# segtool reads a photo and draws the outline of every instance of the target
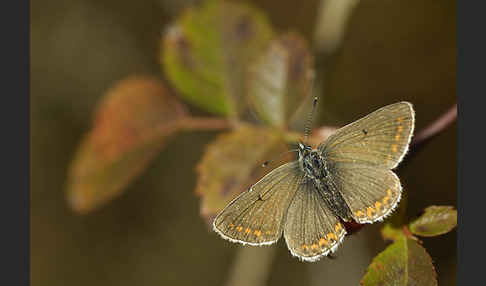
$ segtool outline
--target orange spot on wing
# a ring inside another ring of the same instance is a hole
[[[255,235],[258,237],[262,236],[261,235],[261,231],[259,230],[255,230],[254,232],[254,236]]]
[[[328,233],[327,236],[328,240],[334,239],[332,240],[337,240],[337,236],[333,233]]]
[[[235,229],[239,232],[241,232],[243,229],[243,227],[241,226],[239,226]]]
[[[391,199],[389,198],[391,197],[387,196],[382,199],[384,200],[382,200],[384,205],[388,204],[388,201]]]
[[[265,234],[270,235],[271,233],[268,229],[265,233]]]
[[[245,231],[245,233],[249,234],[251,231],[250,227],[249,229],[248,227]]]
[[[324,246],[322,245],[328,246],[329,244],[327,240],[323,238],[322,237],[319,241],[319,246]]]
[[[399,125],[401,126],[398,126],[397,130],[399,133],[403,131],[403,126]]]
[[[375,211],[373,207],[367,207],[367,214],[368,218],[370,218],[374,215],[372,215]]]
[[[232,223],[230,223],[229,226],[230,229],[233,229],[235,225]]]
[[[357,210],[359,211],[355,212],[356,217],[360,217],[364,215],[364,214],[361,210]]]
[[[338,222],[335,226],[335,230],[337,234],[342,228],[341,224],[339,223]]]
[[[380,208],[382,204],[378,201],[375,202],[375,207],[378,213],[380,210]]]
[[[318,245],[314,243],[315,244],[312,244],[311,248],[314,249],[318,249]]]
[[[388,204],[388,201],[391,200],[392,193],[391,189],[387,189],[386,192],[387,192],[387,196],[384,197],[382,201],[384,205]]]
[[[393,152],[397,152],[398,150],[398,145],[397,144],[393,144],[392,146],[392,150]]]
[[[396,140],[394,141],[399,141],[400,137],[400,134],[396,134],[394,139]]]
[[[305,244],[303,244],[302,247],[303,250],[307,250],[308,248],[309,247]]]

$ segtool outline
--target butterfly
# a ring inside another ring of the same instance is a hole
[[[392,169],[396,168],[407,152],[414,128],[414,110],[409,102],[399,102],[381,108],[360,119],[337,130],[315,149],[304,143],[298,144],[298,160],[283,164],[273,170],[228,204],[213,221],[213,229],[223,238],[236,243],[260,246],[274,244],[283,235],[291,254],[304,261],[315,261],[336,251],[346,234],[343,222],[354,221],[361,224],[380,222],[395,209],[401,197],[402,187],[399,179]]]

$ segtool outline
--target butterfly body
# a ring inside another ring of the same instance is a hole
[[[308,183],[312,184],[306,190],[318,193],[323,199],[327,205],[333,212],[336,216],[340,217],[343,221],[348,221],[352,219],[351,212],[345,201],[337,189],[332,188],[333,184],[328,181],[333,179],[329,175],[328,164],[325,159],[319,151],[303,143],[299,143],[299,166],[305,175],[304,179],[304,183]]]
[[[399,102],[381,108],[358,120],[339,129],[315,149],[305,144],[299,144],[299,159],[285,164],[273,170],[228,204],[213,222],[213,229],[224,238],[233,242],[252,245],[267,245],[275,243],[283,235],[291,254],[305,261],[316,261],[336,250],[346,235],[346,231],[341,221],[353,220],[361,224],[381,221],[395,209],[401,197],[402,189],[400,181],[393,171],[406,153],[414,129],[414,112],[411,104],[407,102]]]

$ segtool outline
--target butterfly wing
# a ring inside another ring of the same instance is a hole
[[[398,177],[390,170],[396,167],[406,153],[414,128],[414,112],[411,104],[407,102],[398,102],[384,107],[338,130],[318,147],[327,163],[329,172],[328,184],[339,190],[351,211],[354,219],[360,223],[371,223],[381,220],[392,212],[400,200],[402,188]]]
[[[358,120],[339,129],[317,148],[327,160],[337,162],[347,162],[363,164],[392,169],[396,167],[408,150],[408,146],[412,136],[414,127],[414,111],[411,104],[407,102],[399,102],[381,108]]]
[[[359,223],[371,223],[382,220],[392,212],[396,207],[401,197],[402,188],[398,177],[390,170],[360,164],[348,163],[337,163],[328,165],[329,171],[329,182],[333,184],[340,192],[352,213],[353,219]]]
[[[302,183],[298,189],[292,202],[288,210],[284,230],[284,236],[288,247],[292,255],[304,261],[316,261],[332,252],[334,252],[346,234],[346,231],[338,219],[327,206],[320,192],[313,185],[311,181],[307,181]]]
[[[297,161],[282,165],[275,169],[265,176],[248,190],[237,197],[229,204],[225,208],[215,219],[213,223],[213,229],[224,238],[233,242],[254,245],[266,245],[274,243],[281,237],[284,217],[298,187],[300,185],[304,175],[300,170]]]

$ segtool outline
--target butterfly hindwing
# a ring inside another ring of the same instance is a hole
[[[298,186],[303,178],[303,174],[298,168],[298,162],[289,162],[277,168],[265,176],[248,190],[240,195],[229,204],[225,208],[215,219],[213,223],[213,229],[224,238],[234,242],[253,245],[263,245],[275,243],[282,236],[283,221],[285,214]]]
[[[408,146],[414,129],[414,112],[411,104],[407,102],[399,102],[381,108],[358,120],[339,129],[318,147],[318,149],[328,161],[357,163],[392,169],[396,167],[408,150]]]
[[[316,261],[332,252],[334,252],[346,234],[344,227],[339,220],[328,207],[323,199],[321,194],[310,181],[302,183],[298,189],[292,202],[287,212],[284,229],[284,236],[288,247],[293,256],[305,261]]]
[[[394,210],[401,198],[402,187],[398,178],[393,171],[386,169],[373,167],[366,165],[350,163],[338,163],[328,165],[331,171],[329,180],[340,192],[352,213],[353,219],[359,223],[371,223],[382,220]]]

